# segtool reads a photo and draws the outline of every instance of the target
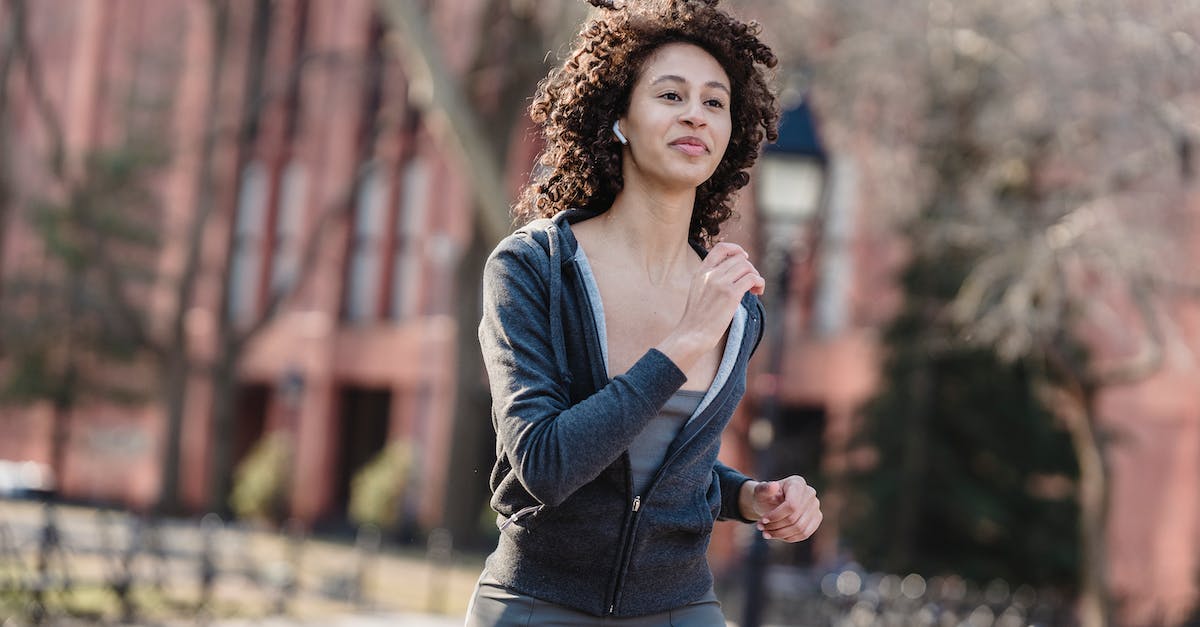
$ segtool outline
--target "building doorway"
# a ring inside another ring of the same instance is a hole
[[[391,390],[384,388],[347,387],[342,389],[339,398],[339,453],[336,471],[337,480],[335,486],[333,516],[344,522],[347,517],[351,483],[355,473],[382,451],[387,442],[392,401]]]
[[[236,395],[236,409],[232,457],[233,467],[237,468],[264,435],[267,421],[267,416],[271,395],[271,387],[264,384],[245,384],[239,386]]]

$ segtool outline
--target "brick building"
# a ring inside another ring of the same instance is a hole
[[[250,324],[264,313],[275,290],[295,279],[311,237],[319,239],[307,281],[252,342],[239,366],[233,454],[239,458],[266,432],[278,428],[295,429],[293,514],[310,522],[344,513],[350,472],[391,440],[409,441],[420,452],[426,485],[442,485],[450,447],[454,325],[448,296],[457,258],[469,241],[471,213],[467,183],[433,140],[421,112],[409,104],[406,79],[384,50],[383,27],[370,1],[339,3],[292,1],[229,3],[221,61],[214,53],[214,17],[204,3],[125,0],[117,2],[39,2],[29,7],[28,27],[49,98],[60,114],[70,171],[79,172],[88,152],[120,141],[131,123],[127,103],[136,96],[161,98],[171,156],[158,180],[164,244],[158,270],[166,277],[181,271],[203,193],[198,188],[202,145],[212,140],[210,218],[204,224],[198,277],[185,315],[188,349],[196,364],[188,388],[181,457],[183,501],[194,510],[206,505],[213,431],[211,383],[203,371],[221,349],[216,332],[223,307],[234,324]],[[59,489],[69,497],[147,507],[157,499],[164,416],[154,407],[87,407],[74,415]],[[38,407],[8,417],[0,458],[47,460],[51,422]],[[14,149],[30,155],[48,155],[50,140],[39,125],[31,87],[12,76]],[[37,262],[38,248],[27,227],[14,220],[5,240],[6,270]],[[423,523],[432,524],[441,516],[441,490],[425,490],[411,507]],[[163,284],[147,298],[160,327],[173,314],[172,284]],[[48,189],[54,186],[35,158],[20,164]]]

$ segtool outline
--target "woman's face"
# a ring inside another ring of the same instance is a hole
[[[628,139],[625,174],[627,186],[631,175],[646,178],[648,183],[671,188],[696,187],[711,177],[723,157],[731,136],[731,82],[719,62],[700,47],[686,43],[671,43],[660,47],[648,57],[634,85],[627,113],[619,119],[621,131]]]

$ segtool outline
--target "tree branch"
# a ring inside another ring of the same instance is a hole
[[[317,221],[309,231],[293,280],[284,288],[272,291],[265,306],[252,323],[240,331],[233,331],[229,343],[232,350],[238,351],[276,317],[281,307],[305,286],[315,264],[323,245],[329,238],[323,236],[331,224],[347,214],[356,191],[361,185],[368,171],[366,167],[359,167],[355,176],[342,192],[319,215]]]
[[[25,0],[9,0],[10,8],[12,13],[15,53],[22,58],[25,76],[34,100],[35,109],[45,125],[50,139],[51,147],[50,165],[52,175],[61,181],[65,175],[65,141],[60,119],[46,91],[38,60],[28,39],[27,24],[27,6]]]
[[[470,105],[460,85],[443,59],[429,23],[413,0],[378,0],[378,8],[389,28],[399,36],[387,38],[400,47],[398,58],[406,66],[406,73],[415,85],[424,82],[430,96],[429,106],[446,117],[449,134],[466,166],[465,170],[471,185],[478,217],[489,240],[497,242],[510,232],[512,223],[509,210],[509,195],[503,183],[503,170],[498,160],[491,156],[499,152],[486,143],[484,127]]]
[[[173,315],[169,343],[174,349],[186,352],[186,340],[185,319],[189,301],[200,271],[202,244],[205,228],[215,208],[213,193],[213,155],[216,149],[216,135],[206,133],[201,150],[199,170],[197,174],[197,189],[196,204],[186,247],[184,266],[175,290],[175,301],[177,308]],[[224,74],[228,32],[228,3],[221,0],[208,0],[212,34],[212,66],[209,76],[209,106],[205,114],[204,128],[215,128],[217,119],[220,88]]]
[[[12,200],[14,196],[12,162],[10,151],[12,143],[9,137],[9,117],[10,99],[9,94],[10,76],[18,53],[17,46],[17,25],[16,20],[9,18],[0,45],[0,277],[4,276],[3,267],[3,249],[7,240],[8,226]],[[0,281],[0,294],[5,286]]]
[[[1143,343],[1138,355],[1122,363],[1107,367],[1098,365],[1087,377],[1098,388],[1107,386],[1133,383],[1146,379],[1160,369],[1164,361],[1163,334],[1147,288],[1142,282],[1134,281],[1130,287],[1134,302],[1148,335],[1147,341]]]
[[[1200,299],[1200,283],[1195,283],[1157,276],[1146,276],[1141,278],[1147,281],[1152,285],[1162,288],[1164,291],[1181,296],[1188,299]]]

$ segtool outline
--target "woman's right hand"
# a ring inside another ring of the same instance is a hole
[[[762,295],[766,282],[750,261],[747,253],[741,246],[723,241],[713,247],[692,279],[685,310],[675,330],[655,348],[671,359],[682,370],[687,371],[703,355],[712,349],[723,337],[737,307],[746,292]]]

